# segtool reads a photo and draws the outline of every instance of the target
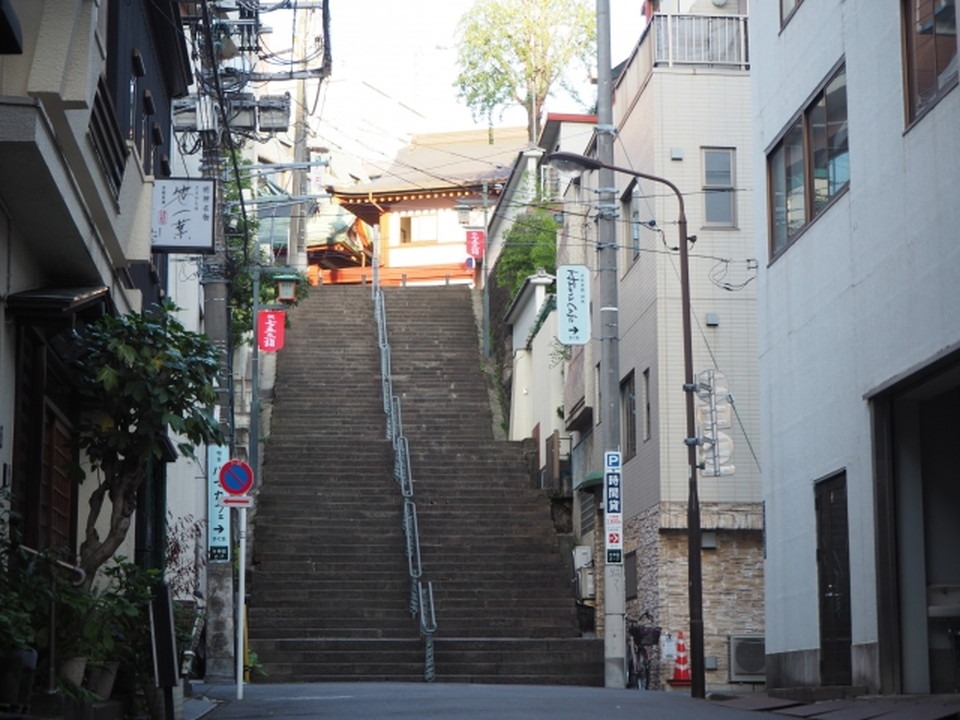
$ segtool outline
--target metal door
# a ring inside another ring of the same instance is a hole
[[[817,554],[820,631],[820,659],[821,685],[850,685],[852,681],[851,656],[851,622],[849,540],[845,473],[841,473],[815,485],[815,500],[817,523]]]

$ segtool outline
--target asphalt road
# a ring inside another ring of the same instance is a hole
[[[202,717],[206,720],[246,720],[275,718],[312,720],[541,720],[767,720],[771,715],[725,707],[720,702],[693,699],[684,693],[555,686],[376,683],[323,683],[319,684],[254,684],[243,687],[243,700],[236,700],[236,686],[194,685],[193,698],[186,700],[185,719]]]

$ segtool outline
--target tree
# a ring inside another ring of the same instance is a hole
[[[516,102],[526,109],[530,141],[535,142],[539,134],[544,102],[558,84],[577,99],[577,91],[564,79],[572,64],[581,63],[586,71],[592,64],[595,54],[596,33],[595,12],[589,0],[479,0],[459,23],[458,59],[459,72],[456,82],[461,97],[477,118],[484,117],[492,124],[494,110]]]
[[[215,399],[214,381],[220,366],[219,350],[203,335],[189,331],[173,316],[177,308],[168,302],[143,314],[132,312],[122,316],[107,315],[74,333],[76,353],[70,365],[73,383],[82,411],[78,427],[79,447],[85,450],[90,469],[99,475],[99,484],[92,495],[78,564],[85,570],[88,586],[99,567],[113,556],[126,536],[137,501],[137,492],[147,476],[152,462],[161,461],[167,448],[167,432],[172,431],[179,439],[177,447],[182,454],[192,457],[195,444],[222,442],[221,431],[211,412]],[[96,526],[108,498],[110,502],[109,531],[102,539]],[[86,474],[82,468],[76,468],[81,481]]]
[[[537,268],[542,268],[549,274],[555,273],[556,263],[556,243],[557,223],[548,208],[532,207],[528,211],[517,217],[504,239],[504,244],[496,265],[496,280],[499,285],[509,290],[511,297],[516,295],[526,278],[536,272]]]

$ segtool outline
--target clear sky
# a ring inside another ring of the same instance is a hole
[[[330,0],[333,73],[317,97],[307,99],[322,121],[321,129],[332,146],[360,153],[367,146],[375,156],[405,142],[411,133],[475,128],[471,113],[457,98],[455,33],[459,20],[473,6],[473,0],[420,0],[404,2],[396,0]],[[626,58],[643,29],[642,0],[610,0],[611,18],[612,58],[615,65]],[[547,112],[582,112],[587,110],[568,97],[549,98]],[[521,126],[527,122],[524,110],[518,107],[508,110],[497,124]],[[595,91],[585,83],[584,101],[592,105]]]

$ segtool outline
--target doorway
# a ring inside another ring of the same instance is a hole
[[[846,477],[845,473],[839,473],[815,484],[815,502],[817,526],[817,557],[820,634],[820,666],[821,686],[845,686],[852,683],[851,647],[852,643],[851,622],[849,545]]]
[[[874,400],[877,479],[878,608],[881,682],[884,692],[916,694],[949,693],[960,691],[960,556],[957,552],[960,542],[960,489],[956,468],[956,409],[960,400],[960,362],[955,356],[936,371],[918,373]]]

